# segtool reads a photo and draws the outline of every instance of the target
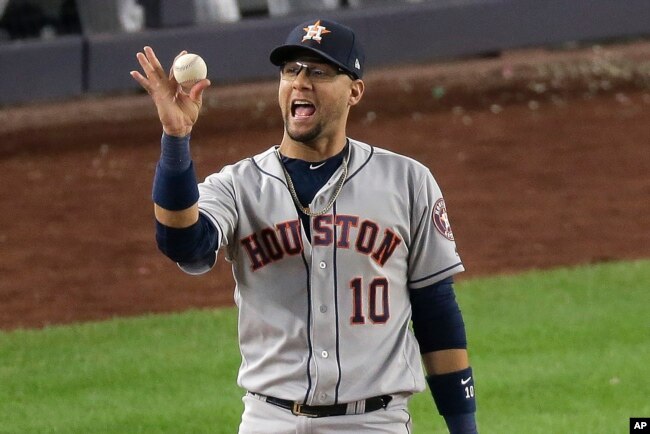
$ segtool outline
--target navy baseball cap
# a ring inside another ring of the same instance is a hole
[[[274,65],[281,66],[284,62],[302,54],[315,54],[333,63],[358,79],[362,78],[365,58],[364,52],[358,39],[352,29],[334,21],[320,19],[308,21],[299,25],[292,30],[286,39],[285,44],[277,47],[270,52],[270,60]]]

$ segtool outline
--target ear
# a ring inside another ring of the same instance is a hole
[[[360,79],[352,81],[351,85],[350,94],[348,102],[351,107],[359,103],[363,95],[365,88],[365,83]]]

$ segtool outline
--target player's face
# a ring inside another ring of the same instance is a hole
[[[333,138],[345,133],[345,128],[350,105],[356,104],[360,98],[363,91],[363,86],[361,80],[354,80],[337,67],[333,65],[314,58],[299,58],[294,61],[288,62],[281,68],[281,78],[279,88],[279,101],[284,121],[286,134],[294,141],[309,144],[321,138]]]

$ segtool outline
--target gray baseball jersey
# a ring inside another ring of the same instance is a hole
[[[225,168],[199,185],[199,210],[218,228],[220,245],[232,267],[236,283],[235,301],[239,309],[239,338],[242,361],[237,384],[249,391],[313,405],[325,405],[355,401],[379,395],[422,391],[425,386],[418,344],[409,328],[411,313],[409,291],[427,286],[463,270],[450,227],[442,194],[429,169],[412,159],[350,139],[348,177],[332,209],[323,215],[311,218],[311,241],[303,229],[274,148]],[[332,196],[342,171],[340,166],[311,202],[313,211],[323,209]],[[190,273],[206,272],[210,266],[184,264],[181,268]]]

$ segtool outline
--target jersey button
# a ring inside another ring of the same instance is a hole
[[[327,264],[323,261],[321,261],[319,265],[319,266],[321,269],[325,269],[327,266]]]
[[[325,401],[327,399],[328,395],[325,393],[321,393],[319,396],[321,401]]]
[[[321,305],[320,308],[320,312],[322,313],[326,313],[327,311],[328,310],[326,305]]]
[[[321,352],[321,356],[324,358],[328,358],[329,354],[327,351],[324,350]]]

